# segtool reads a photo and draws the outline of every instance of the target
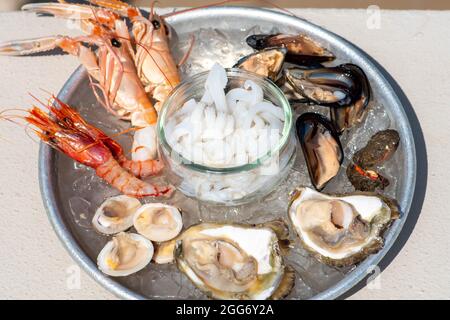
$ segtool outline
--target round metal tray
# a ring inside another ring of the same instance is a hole
[[[364,69],[368,76],[378,101],[384,105],[391,119],[395,119],[397,129],[401,135],[402,141],[399,152],[401,155],[396,194],[402,213],[401,219],[397,220],[385,234],[385,246],[379,253],[370,256],[350,272],[340,281],[313,296],[312,299],[335,299],[353,287],[366,276],[371,267],[377,265],[390,249],[402,229],[408,214],[413,199],[416,173],[416,161],[415,146],[410,125],[404,109],[396,93],[371,58],[355,46],[339,36],[307,21],[274,11],[253,8],[239,7],[217,7],[187,12],[170,17],[166,20],[179,33],[190,33],[199,29],[213,26],[217,28],[238,26],[244,28],[249,28],[256,25],[269,27],[276,26],[285,32],[301,32],[306,33],[326,44],[337,54],[338,58],[355,63]],[[59,168],[61,161],[70,161],[60,156],[46,145],[42,144],[40,150],[39,177],[42,196],[50,220],[58,236],[74,259],[88,274],[110,291],[120,297],[130,299],[144,299],[145,297],[126,286],[119,280],[107,277],[97,269],[94,252],[90,252],[86,245],[89,238],[78,232],[73,232],[76,228],[65,203],[59,180],[63,174]],[[59,95],[60,100],[73,104],[91,94],[86,83],[86,74],[81,66],[73,74],[64,86]]]

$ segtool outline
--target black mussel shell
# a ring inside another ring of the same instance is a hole
[[[242,58],[232,67],[236,68],[240,68],[269,78],[274,81],[276,80],[283,66],[287,49],[278,47],[274,48],[267,48],[257,52],[253,53]]]
[[[260,50],[269,47],[284,47],[288,50],[285,61],[296,64],[307,65],[313,63],[331,61],[335,59],[334,54],[311,38],[305,35],[300,34],[296,35],[280,34],[266,35],[268,34],[258,34],[247,37],[246,41],[248,45],[257,50]]]
[[[326,68],[308,69],[298,67],[283,69],[283,74],[286,80],[296,92],[313,104],[328,105],[345,106],[350,105],[357,95],[359,97],[360,88],[358,84],[350,77],[346,71],[339,67]]]
[[[315,188],[320,191],[332,178],[336,176],[343,161],[344,156],[343,149],[338,136],[329,120],[320,114],[314,113],[304,113],[296,120],[296,130],[302,149],[308,169],[311,181]]]
[[[337,104],[331,105],[331,119],[336,129],[339,133],[354,126],[356,123],[361,122],[364,116],[371,97],[371,91],[369,82],[363,70],[359,67],[353,64],[344,64],[340,66],[346,73],[348,78],[352,78],[356,85],[352,93],[352,101],[348,106],[344,106]]]
[[[268,47],[267,42],[266,40],[272,36],[274,35],[261,34],[257,34],[255,35],[251,35],[246,38],[246,41],[249,46],[256,50],[260,50],[264,49]]]
[[[353,158],[353,162],[365,169],[380,165],[392,157],[399,145],[400,141],[400,137],[398,131],[391,129],[378,132],[374,135],[371,138],[367,144],[364,148],[356,152]]]
[[[373,192],[377,190],[383,190],[390,184],[389,180],[374,170],[365,170],[356,164],[352,164],[347,167],[346,173],[349,180],[356,190],[367,192]]]

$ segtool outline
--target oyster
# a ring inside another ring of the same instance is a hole
[[[306,64],[317,63],[334,60],[335,58],[334,54],[314,40],[306,35],[300,34],[296,35],[282,34],[266,35],[268,34],[258,34],[247,37],[246,41],[249,46],[257,50],[259,50],[270,47],[283,47],[287,49],[286,62],[298,64]]]
[[[112,240],[107,243],[98,256],[97,263],[100,270],[104,273],[111,276],[126,276],[134,273],[142,269],[151,261],[154,250],[151,241],[135,233],[124,233],[122,232],[115,236]]]
[[[109,235],[124,231],[130,228],[133,224],[133,216],[136,211],[141,205],[140,201],[135,198],[124,195],[112,197],[103,202],[101,206],[97,210],[92,220],[92,223],[95,229],[101,233]]]
[[[182,228],[183,224],[181,215],[179,209],[172,206],[160,203],[150,203],[144,205],[136,211],[133,222],[134,226],[138,233],[152,241],[161,242],[170,240],[178,236]]]
[[[369,191],[382,190],[389,185],[389,180],[381,175],[377,166],[381,165],[392,157],[399,145],[400,139],[398,132],[392,129],[381,131],[373,135],[365,147],[355,153],[352,159],[353,163],[348,166],[346,172],[349,180],[355,188],[356,190],[365,191]]]
[[[285,48],[281,48],[267,48],[257,52],[253,53],[242,58],[232,67],[235,68],[240,68],[252,72],[256,73],[262,76],[267,77],[274,81],[277,79],[279,73],[283,66],[284,61],[287,50]]]
[[[345,266],[357,263],[369,255],[378,251],[383,245],[382,233],[389,226],[393,219],[397,219],[399,215],[398,206],[394,201],[376,194],[354,194],[339,196],[334,196],[323,194],[308,188],[303,187],[296,190],[293,196],[289,207],[288,214],[295,229],[304,247],[323,263],[335,266]]]
[[[184,231],[177,243],[175,250],[175,257],[179,269],[201,290],[211,297],[218,299],[254,299],[283,298],[289,293],[294,284],[293,271],[285,266],[280,252],[279,239],[276,231],[267,225],[254,226],[250,225],[210,223],[204,223],[190,227]]]
[[[336,176],[343,161],[343,150],[338,136],[329,120],[319,114],[313,113],[303,113],[297,120],[296,124],[297,134],[300,141],[305,159],[308,169],[311,181],[316,189],[321,190],[332,178]]]

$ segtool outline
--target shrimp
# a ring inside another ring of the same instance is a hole
[[[35,105],[29,110],[24,118],[26,122],[35,127],[34,131],[39,136],[41,140],[57,150],[65,154],[74,160],[95,170],[97,175],[119,191],[127,195],[139,198],[150,196],[153,197],[166,196],[170,195],[172,191],[172,187],[162,187],[145,182],[134,176],[122,166],[125,161],[125,168],[131,164],[124,159],[123,152],[120,145],[100,130],[90,125],[75,111],[66,104],[55,98],[55,105],[49,102],[46,106],[49,110],[51,114],[47,114]]]

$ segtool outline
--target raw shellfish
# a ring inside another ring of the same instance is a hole
[[[398,205],[393,200],[374,194],[351,194],[340,196],[334,196],[321,193],[308,188],[303,187],[296,190],[292,198],[288,213],[292,223],[304,247],[322,263],[335,266],[345,266],[357,263],[369,255],[378,251],[383,245],[382,233],[390,224],[393,220],[399,217]]]

